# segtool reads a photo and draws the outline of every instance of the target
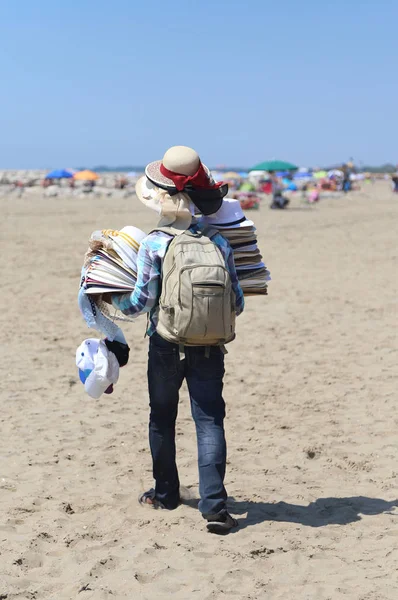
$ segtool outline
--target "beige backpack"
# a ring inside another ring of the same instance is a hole
[[[221,251],[211,239],[218,231],[209,227],[195,234],[189,230],[175,236],[170,243],[164,259],[162,273],[162,289],[159,305],[159,316],[157,331],[164,339],[177,344],[191,346],[221,346],[235,339],[235,294],[232,288],[230,276]],[[166,227],[158,230],[173,235]]]

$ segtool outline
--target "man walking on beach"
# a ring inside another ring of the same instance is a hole
[[[112,305],[126,314],[135,316],[147,311],[149,340],[148,379],[150,403],[149,441],[152,457],[155,488],[140,495],[140,503],[154,508],[175,509],[180,503],[180,486],[176,463],[175,428],[180,388],[185,377],[189,389],[191,408],[197,431],[200,499],[199,509],[207,522],[207,529],[213,533],[226,533],[238,524],[226,510],[227,493],[224,484],[226,464],[226,446],[224,429],[225,403],[222,395],[224,370],[224,344],[234,339],[235,314],[239,315],[244,307],[243,293],[238,281],[231,247],[225,238],[195,219],[194,214],[210,215],[218,211],[228,190],[226,184],[216,184],[194,150],[181,146],[169,148],[162,161],[151,162],[136,187],[137,197],[160,216],[159,226],[142,241],[138,255],[136,287],[131,294],[112,294]]]

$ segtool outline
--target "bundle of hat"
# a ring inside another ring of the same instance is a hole
[[[256,229],[253,222],[245,217],[239,201],[234,199],[225,198],[220,209],[214,214],[203,218],[206,224],[215,228],[228,240],[233,250],[237,274],[241,286],[243,291],[246,296],[267,294],[267,283],[270,279],[270,273],[267,268],[260,253],[257,243]]]
[[[102,293],[128,293],[134,290],[137,279],[137,256],[140,244],[146,234],[137,228],[129,226],[119,230],[104,230],[94,232],[91,236],[83,265],[81,283],[78,298],[79,307],[88,326],[97,330],[107,336],[105,340],[88,339],[83,342],[76,351],[76,364],[79,369],[79,376],[89,396],[97,399],[104,393],[112,393],[113,385],[117,383],[119,375],[119,368],[127,363],[129,349],[122,330],[115,324],[115,320],[131,320],[123,315],[111,315],[107,304],[102,301]]]
[[[89,241],[89,248],[85,256],[82,283],[87,294],[99,294],[113,292],[122,292],[127,293],[133,291],[137,278],[137,256],[140,244],[146,234],[138,228],[131,226],[127,226],[120,230],[104,230],[94,232]]]
[[[201,223],[216,229],[228,240],[233,250],[238,279],[245,295],[254,295],[267,294],[267,286],[270,276],[257,245],[256,229],[253,222],[244,216],[239,200],[225,197],[228,192],[228,184],[215,182],[208,167],[202,163],[196,151],[184,146],[174,146],[167,151],[162,160],[155,161],[147,165],[144,176],[137,181],[136,190],[138,198],[147,206],[157,212],[160,217],[158,227],[170,227],[170,233],[177,234],[189,228],[194,212],[201,214]],[[84,286],[87,294],[100,294],[106,292],[127,292],[133,289],[136,282],[137,256],[139,245],[145,234],[134,227],[126,227],[120,231],[104,230],[92,238],[86,260],[87,268],[85,274]]]
[[[109,292],[116,293],[127,293],[133,291],[137,278],[137,256],[140,244],[146,234],[138,228],[131,226],[127,226],[120,230],[105,230],[94,232],[89,241],[89,248],[85,256],[83,286],[88,295],[98,295]],[[256,229],[253,222],[245,217],[238,200],[225,198],[220,209],[213,215],[203,217],[201,222],[218,230],[229,242],[233,250],[237,274],[240,284],[245,295],[262,295],[267,294],[267,283],[270,279],[270,274],[264,262],[257,244]]]

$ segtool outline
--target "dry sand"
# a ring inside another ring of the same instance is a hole
[[[340,199],[326,199],[313,208],[294,201],[288,212],[269,211],[267,201],[254,216],[259,232],[259,243],[273,274],[269,298],[249,298],[245,314],[238,320],[238,339],[228,348],[225,396],[229,410],[226,424],[229,447],[227,483],[231,512],[239,517],[241,529],[223,538],[207,534],[194,502],[197,497],[196,442],[185,389],[181,395],[178,435],[178,457],[181,479],[192,501],[168,514],[139,507],[137,495],[152,483],[147,437],[147,411],[145,318],[124,328],[132,349],[130,365],[123,369],[114,394],[95,401],[86,396],[77,376],[74,354],[79,343],[90,334],[75,305],[80,269],[89,234],[95,229],[137,225],[149,231],[154,224],[153,215],[135,200],[11,197],[1,199],[2,312],[2,365],[0,461],[0,599],[59,600],[145,599],[330,600],[395,600],[398,596],[397,469],[398,465],[396,396],[397,372],[397,232],[398,198],[392,196],[388,184],[379,183]]]

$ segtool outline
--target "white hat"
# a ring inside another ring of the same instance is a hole
[[[254,223],[246,218],[244,214],[239,201],[231,198],[225,198],[219,210],[214,214],[203,218],[207,224],[221,229],[236,229],[244,227],[250,227],[254,226]]]
[[[141,241],[145,238],[147,234],[138,228],[134,226],[125,226],[119,231],[115,233],[115,237],[121,238],[127,245],[137,250]],[[119,242],[119,238],[117,241]]]
[[[187,194],[181,192],[172,196],[165,190],[158,187],[144,175],[137,181],[136,188],[136,193],[139,199],[149,208],[157,212],[160,217],[158,227],[169,227],[177,231],[185,231],[190,227],[192,220],[192,215],[190,205],[190,199]]]
[[[135,272],[137,271],[137,255],[139,250],[140,244],[147,234],[138,228],[133,226],[126,226],[119,231],[117,230],[103,230],[102,233],[110,237],[113,241],[115,250],[129,267]]]
[[[87,393],[91,397],[97,399],[113,384],[117,383],[119,376],[119,363],[114,353],[109,351],[104,341],[92,338],[83,341],[76,351],[76,364],[79,369],[79,375]]]
[[[249,244],[245,243],[241,244],[235,244],[230,242],[232,247],[234,251],[234,253],[247,252],[258,250],[258,247],[256,242],[251,243],[251,241]]]

